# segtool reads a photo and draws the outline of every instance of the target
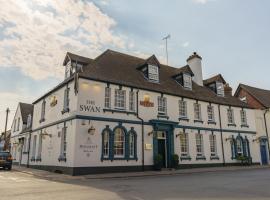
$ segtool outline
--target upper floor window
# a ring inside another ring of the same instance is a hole
[[[185,74],[184,72],[183,77],[183,84],[184,88],[189,89],[191,90],[192,88],[192,78],[190,74]]]
[[[41,117],[40,122],[46,121],[45,120],[45,112],[46,106],[46,102],[47,101],[43,100],[41,108]]]
[[[30,128],[32,123],[32,117],[30,113],[27,118],[27,128]]]
[[[152,65],[148,65],[148,79],[151,81],[155,82],[159,82],[159,70],[158,66]]]
[[[17,131],[19,131],[20,127],[20,118],[19,116],[17,123]]]
[[[129,94],[129,110],[131,111],[135,111],[135,92],[134,91],[130,91]]]
[[[115,108],[118,109],[126,109],[126,91],[124,90],[116,89],[115,92]]]
[[[69,112],[69,103],[70,99],[69,98],[70,88],[66,88],[64,92],[64,98],[63,109],[62,113]]]
[[[194,120],[200,120],[201,121],[202,120],[201,111],[201,105],[197,103],[194,103]]]
[[[13,126],[13,130],[15,133],[16,129],[16,122],[17,120],[15,118]]]
[[[217,148],[216,139],[216,135],[212,134],[210,136],[209,134],[210,149],[211,157],[213,157],[217,155]]]
[[[208,121],[213,122],[215,121],[214,111],[214,107],[210,105],[208,105],[207,108],[208,117]]]
[[[235,124],[234,117],[234,113],[233,109],[229,108],[227,111],[228,124]]]
[[[187,118],[187,102],[182,100],[179,100],[179,117],[182,118]]]
[[[105,100],[104,107],[107,108],[111,108],[111,88],[107,87],[105,89]]]
[[[240,110],[241,121],[241,125],[242,125],[246,126],[247,124],[247,120],[246,111],[244,110]]]
[[[224,97],[224,84],[221,82],[216,82],[217,94],[219,96]]]
[[[159,96],[158,99],[158,113],[161,114],[165,114],[166,116],[167,112],[167,101],[166,97],[163,97]]]
[[[186,133],[181,133],[180,136],[180,142],[181,152],[181,156],[187,156],[189,155],[188,144],[188,134]]]

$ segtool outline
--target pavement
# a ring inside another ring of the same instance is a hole
[[[8,171],[0,169],[0,200],[94,200],[194,200],[270,200],[270,194],[269,186],[270,180],[270,167],[229,167],[224,169],[220,168],[218,169],[212,168],[202,169],[180,170],[187,173],[179,173],[179,169],[175,174],[168,174],[163,171],[150,176],[140,176],[125,178],[134,173],[125,173],[124,177],[114,174],[113,178],[103,178],[99,175],[99,179],[87,176],[71,176],[51,173],[38,170],[29,170],[20,168],[20,171],[16,171],[16,166],[14,170]],[[152,174],[152,173],[147,172],[142,174]]]
[[[263,166],[258,165],[256,166],[236,166],[220,167],[198,168],[183,169],[173,170],[168,170],[154,171],[132,172],[115,173],[97,174],[86,175],[76,176],[72,176],[64,174],[59,174],[42,170],[35,169],[18,166],[14,165],[13,170],[35,176],[50,179],[56,179],[60,178],[60,179],[64,178],[71,179],[99,179],[126,178],[139,177],[164,176],[175,175],[188,174],[201,173],[218,172],[244,170],[248,170],[261,169],[270,168],[270,166],[269,165]]]

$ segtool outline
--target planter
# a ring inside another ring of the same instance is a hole
[[[163,165],[163,156],[159,154],[154,158],[154,169],[157,170],[161,170]]]
[[[172,168],[173,168],[177,169],[179,165],[179,156],[176,154],[175,153],[172,157]]]

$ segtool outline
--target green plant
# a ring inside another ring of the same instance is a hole
[[[173,154],[172,159],[172,167],[176,169],[177,167],[178,169],[179,162],[179,158],[178,154]]]
[[[241,161],[241,163],[242,165],[247,164],[249,164],[250,160],[249,157],[242,155],[238,155],[236,158],[236,160]]]
[[[161,170],[161,169],[163,165],[163,156],[160,154],[159,154],[155,156],[154,161],[154,166],[156,170]]]

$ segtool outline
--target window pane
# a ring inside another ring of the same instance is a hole
[[[114,155],[117,156],[124,156],[124,144],[125,138],[123,129],[119,128],[117,128],[114,133]]]

